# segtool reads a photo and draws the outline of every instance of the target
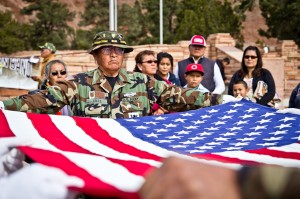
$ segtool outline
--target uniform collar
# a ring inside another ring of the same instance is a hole
[[[93,73],[93,78],[92,82],[93,86],[95,84],[101,84],[105,79],[106,81],[106,79],[103,72],[98,68],[99,69],[95,69]],[[127,71],[123,68],[121,68],[119,72],[119,78],[117,82],[121,85],[125,84],[125,83],[129,82],[129,77]]]

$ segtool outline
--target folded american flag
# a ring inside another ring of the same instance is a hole
[[[192,111],[137,118],[115,120],[111,119],[87,118],[5,111],[0,111],[0,138],[13,136],[30,138],[34,141],[32,147],[19,147],[35,161],[49,166],[53,166],[62,169],[69,175],[76,176],[84,180],[85,186],[77,190],[87,194],[98,196],[108,196],[124,198],[138,198],[137,192],[144,181],[144,176],[152,169],[160,166],[163,159],[171,155],[194,159],[198,161],[234,168],[239,168],[243,165],[254,164],[267,164],[300,167],[300,147],[299,143],[300,127],[300,115],[276,113],[276,109],[263,106],[244,100],[240,102],[224,104]]]

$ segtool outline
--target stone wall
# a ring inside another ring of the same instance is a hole
[[[278,92],[281,98],[285,99],[285,104],[292,90],[300,81],[300,55],[298,47],[294,41],[281,41],[271,48],[269,53],[264,54],[262,50],[264,67],[270,70],[273,74]],[[235,71],[237,71],[240,67],[243,51],[234,47],[235,45],[235,40],[231,37],[229,33],[219,33],[210,35],[207,39],[207,47],[205,56],[214,59],[228,57],[231,59],[231,63],[225,70],[225,74],[229,80]],[[163,51],[167,52],[173,55],[174,59],[174,64],[176,65],[178,61],[189,56],[188,46],[190,41],[181,41],[173,45],[164,44],[162,45],[158,44],[134,46],[134,51],[126,55],[123,67],[127,68],[127,70],[133,70],[135,63],[134,58],[138,52],[147,49],[155,51],[157,53]],[[57,53],[57,57],[67,63],[69,72],[71,75],[93,69],[96,67],[93,57],[84,50],[77,50],[75,51],[60,51]],[[0,88],[0,99],[1,99],[26,93],[27,91],[14,89]],[[39,51],[28,51],[24,52],[19,52],[9,56],[14,57],[30,56],[33,55],[39,56]]]

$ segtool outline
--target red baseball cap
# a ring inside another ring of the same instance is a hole
[[[206,47],[206,42],[204,37],[200,35],[194,35],[191,39],[190,41],[190,45],[200,45]]]
[[[200,64],[189,64],[186,69],[185,75],[186,74],[188,74],[190,72],[195,72],[193,71],[200,72],[202,73],[203,76],[204,74],[203,66]]]

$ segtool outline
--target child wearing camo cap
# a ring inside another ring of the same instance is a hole
[[[202,82],[204,76],[204,72],[203,68],[201,64],[189,64],[186,69],[185,76],[185,80],[186,78],[187,84],[183,87],[186,88],[191,88],[194,90],[200,91],[204,93],[209,92],[209,90],[204,87],[201,83],[201,80]]]

